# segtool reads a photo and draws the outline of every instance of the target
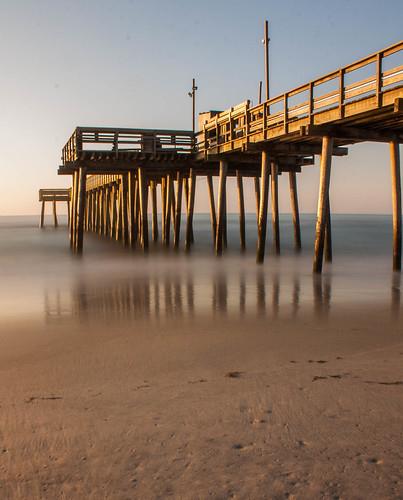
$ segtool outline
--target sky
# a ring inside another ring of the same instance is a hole
[[[270,94],[274,96],[403,39],[403,2],[399,0],[376,1],[372,0],[247,0],[206,0],[197,2],[192,0],[0,0],[0,144],[1,148],[0,215],[34,214],[39,212],[38,189],[46,187],[66,187],[70,185],[70,177],[56,175],[62,148],[76,126],[106,126],[144,128],[191,129],[191,101],[187,95],[194,76],[198,82],[197,111],[228,108],[249,98],[256,104],[259,80],[265,79],[262,38],[264,20],[269,19],[270,40]],[[333,213],[391,213],[391,197],[389,153],[388,144],[367,144],[350,147],[348,158],[335,158],[332,169],[331,199]],[[319,169],[315,166],[305,168],[298,177],[301,212],[316,212]],[[289,213],[288,177],[282,174],[279,182],[280,210]],[[201,178],[196,198],[196,211],[209,211],[205,183]],[[254,211],[252,181],[245,180],[246,210]],[[231,180],[228,186],[228,210],[237,210],[236,192]]]

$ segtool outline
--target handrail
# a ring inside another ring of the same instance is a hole
[[[102,149],[97,148],[96,152],[110,151],[118,158],[119,152],[126,151],[141,152],[157,154],[158,153],[177,153],[182,155],[192,153],[194,148],[194,135],[192,131],[153,129],[141,129],[98,127],[77,127],[62,150],[62,160],[64,165],[69,162],[77,161],[83,152],[91,150],[88,147],[89,144],[102,145]],[[105,145],[111,145],[111,149],[105,149]]]
[[[196,147],[199,152],[205,152],[218,146],[232,149],[233,143],[238,148],[249,141],[254,135],[263,134],[263,141],[267,138],[269,132],[277,136],[288,133],[290,125],[299,120],[304,120],[309,124],[313,123],[315,115],[331,109],[338,111],[336,120],[344,118],[345,106],[355,101],[368,97],[375,97],[376,107],[383,107],[383,94],[394,87],[403,85],[403,65],[383,71],[384,61],[393,54],[403,51],[403,40],[384,49],[338,69],[314,80],[299,86],[253,107],[246,105],[243,114],[238,113],[231,114],[231,109],[216,115],[205,123],[201,132],[196,135]],[[372,64],[375,64],[375,72],[370,76],[355,82],[346,84],[346,75],[351,82],[352,73]],[[333,84],[333,89],[323,90],[325,84]],[[297,97],[302,95],[302,102],[294,103]],[[272,110],[280,106],[280,110]],[[333,113],[332,120],[336,119]]]

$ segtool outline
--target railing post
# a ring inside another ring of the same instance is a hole
[[[377,107],[381,107],[382,105],[382,59],[383,55],[381,51],[377,54],[376,65],[376,97]]]
[[[313,125],[313,120],[314,102],[314,84],[315,83],[311,82],[309,84],[309,124]]]
[[[344,79],[345,71],[342,67],[339,72],[339,115],[340,119],[344,118]]]

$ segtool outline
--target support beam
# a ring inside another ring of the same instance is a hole
[[[291,203],[292,217],[293,221],[294,233],[294,243],[295,249],[298,253],[301,249],[301,241],[300,220],[299,211],[298,196],[297,187],[296,172],[289,172],[289,182]]]
[[[179,170],[177,173],[177,189],[176,198],[175,211],[174,234],[174,248],[177,249],[179,248],[180,236],[181,212],[182,200],[182,196],[183,178],[182,174]]]
[[[261,181],[259,213],[258,224],[258,233],[257,256],[257,263],[263,263],[264,261],[267,226],[267,211],[268,205],[269,183],[269,158],[267,152],[263,151],[261,159]]]
[[[166,178],[166,196],[165,219],[165,224],[164,226],[165,230],[164,241],[166,246],[169,247],[170,241],[171,217],[172,201],[173,181],[172,174],[168,174]]]
[[[122,189],[122,237],[124,245],[127,246],[129,245],[129,229],[128,206],[128,195],[129,191],[128,174],[126,173],[122,175],[121,185]]]
[[[279,216],[278,191],[278,167],[276,161],[271,161],[271,187],[272,195],[271,199],[272,203],[272,220],[273,242],[273,247],[274,251],[278,256],[280,253],[280,239]]]
[[[331,161],[332,157],[331,153],[333,146],[333,138],[325,135],[322,140],[322,150],[320,166],[320,179],[316,227],[315,248],[313,267],[313,271],[316,273],[322,273],[323,256],[327,208],[327,203],[329,194],[331,165]]]
[[[189,186],[190,182],[190,175],[189,178],[185,178],[184,181],[184,185],[186,202],[187,212],[187,217],[188,215],[188,211],[190,196],[190,190]],[[189,238],[190,240],[190,244],[193,244],[194,240],[193,229],[193,224],[190,228],[190,234]],[[192,169],[192,171],[195,175],[195,169]]]
[[[325,262],[332,262],[332,242],[331,223],[331,219],[330,200],[329,195],[327,199],[326,214],[325,237],[324,248],[325,258]]]
[[[399,144],[397,141],[390,142],[391,168],[392,192],[393,234],[393,271],[401,271],[402,238],[402,214],[401,191],[400,157]]]
[[[224,226],[225,222],[226,188],[226,181],[228,166],[228,162],[221,160],[220,163],[219,179],[218,196],[218,215],[217,219],[216,248],[216,255],[218,256],[222,255],[223,248]]]
[[[56,228],[58,227],[58,223],[56,207],[56,200],[53,200],[53,204],[52,202],[53,207],[53,211],[54,227]]]
[[[255,201],[256,199],[256,216],[257,226],[259,222],[260,198],[260,185],[259,176],[255,176],[254,179]]]
[[[44,226],[44,222],[45,206],[45,202],[46,201],[42,200],[41,209],[40,224],[40,228],[43,228]]]
[[[215,205],[214,194],[213,179],[211,174],[207,175],[207,182],[209,195],[210,209],[210,215],[212,234],[212,239],[214,247],[215,247],[216,234],[217,228],[217,222]]]
[[[242,175],[238,169],[236,173],[237,181],[238,198],[239,212],[240,236],[240,246],[242,253],[246,248],[246,243],[245,220],[245,210],[244,199],[243,182]]]
[[[151,198],[152,204],[152,239],[154,243],[158,241],[158,225],[157,202],[157,190],[156,181],[151,180],[150,183]]]
[[[147,181],[143,167],[138,167],[138,179],[139,183],[140,203],[141,224],[142,236],[142,247],[144,251],[147,251],[149,246],[148,225],[148,188]]]
[[[84,226],[85,201],[86,193],[86,167],[80,167],[78,172],[79,180],[79,185],[78,208],[77,225],[77,229],[76,250],[77,254],[82,254],[83,248]]]
[[[193,226],[194,204],[195,200],[196,180],[196,175],[192,167],[189,174],[188,198],[187,213],[187,222],[185,244],[185,250],[190,251],[191,246],[194,242],[193,233]]]
[[[75,170],[73,176],[72,202],[71,207],[71,219],[70,244],[71,248],[75,253],[76,243],[76,239],[77,217],[78,196],[79,180],[78,170]]]
[[[129,239],[130,248],[134,249],[137,239],[137,230],[136,205],[136,179],[134,171],[129,171],[127,175],[128,175],[128,207]]]
[[[166,213],[166,197],[167,193],[166,186],[166,178],[162,176],[161,183],[161,225],[162,239],[162,243],[165,244],[165,233]]]

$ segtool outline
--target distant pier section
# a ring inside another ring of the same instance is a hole
[[[239,213],[240,250],[246,250],[243,183],[249,179],[254,185],[256,198],[257,234],[257,262],[262,263],[265,256],[268,208],[271,201],[272,242],[275,253],[281,253],[280,239],[278,189],[278,175],[288,174],[294,230],[295,250],[299,251],[301,247],[297,185],[297,176],[305,167],[314,165],[314,155],[320,155],[320,173],[313,272],[322,272],[323,260],[332,261],[330,183],[332,157],[347,155],[349,145],[368,141],[389,143],[391,159],[392,209],[393,217],[393,270],[401,270],[402,226],[401,186],[399,144],[403,142],[403,45],[402,41],[255,106],[246,101],[225,111],[212,111],[199,114],[199,132],[172,130],[154,130],[119,128],[77,127],[63,149],[59,174],[73,176],[69,227],[71,247],[75,253],[82,253],[85,230],[120,240],[128,247],[140,246],[147,252],[150,240],[180,248],[182,204],[185,208],[186,220],[184,248],[189,252],[196,236],[192,225],[197,182],[201,176],[206,179],[210,202],[212,244],[217,255],[222,255],[227,245],[227,195],[226,180],[228,176],[236,177]],[[163,221],[158,226],[157,199],[159,195]],[[213,177],[218,177],[218,192],[214,192]],[[150,229],[148,213],[149,203],[151,207]]]
[[[39,189],[39,202],[41,202],[40,228],[44,228],[45,205],[47,202],[52,203],[54,227],[58,227],[57,210],[57,203],[62,202],[67,202],[68,223],[70,227],[70,211],[71,189],[57,189]]]

